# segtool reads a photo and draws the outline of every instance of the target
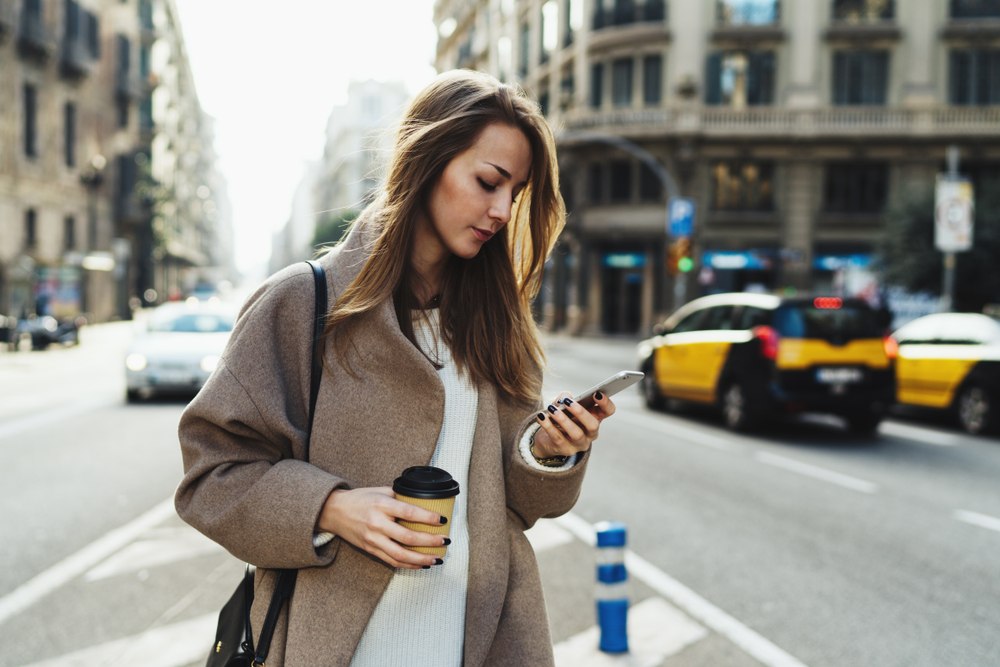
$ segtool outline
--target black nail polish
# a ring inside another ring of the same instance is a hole
[[[445,537],[444,539],[443,537],[443,545],[446,546],[450,545],[452,543],[451,542],[450,538]]]
[[[435,564],[439,565],[444,563],[443,559],[439,558],[436,558],[435,560]]]
[[[539,412],[537,415],[537,419],[541,421],[543,421],[546,419],[546,415],[542,412]]]
[[[552,405],[548,405],[547,408],[549,412],[553,413],[553,414],[557,412],[557,408]]]
[[[596,400],[600,401],[601,400],[603,399],[603,394],[600,392],[596,392],[594,396]]]
[[[431,566],[427,565],[424,565],[420,567],[423,569],[430,569]]]
[[[447,517],[443,516],[441,516],[440,519],[440,524],[446,524],[448,521]]]
[[[570,398],[566,397],[561,401],[564,405],[569,406],[573,404],[573,400]]]

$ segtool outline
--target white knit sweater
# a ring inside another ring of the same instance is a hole
[[[438,373],[445,389],[445,410],[442,429],[430,465],[447,470],[460,485],[450,525],[450,544],[444,557],[444,564],[418,570],[397,569],[368,623],[351,664],[356,667],[384,667],[421,665],[460,666],[462,661],[469,552],[467,521],[468,476],[478,405],[478,392],[467,376],[458,373],[447,346],[440,341],[438,310],[427,311],[428,319],[414,318],[414,330],[416,339],[427,356],[442,366]]]

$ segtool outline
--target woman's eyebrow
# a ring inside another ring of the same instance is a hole
[[[498,165],[487,161],[486,163],[495,168],[504,178],[508,179],[512,178],[511,174],[505,169]]]

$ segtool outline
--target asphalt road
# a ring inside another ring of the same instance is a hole
[[[620,412],[605,424],[592,456],[583,494],[573,514],[531,530],[541,567],[557,660],[561,665],[636,664],[667,667],[760,665],[997,665],[1000,658],[1000,440],[967,436],[943,423],[891,420],[872,438],[851,437],[835,420],[800,420],[776,425],[766,436],[735,436],[720,428],[711,412],[653,413],[642,407],[636,389],[616,397]],[[0,353],[0,449],[6,454],[0,482],[0,666],[133,665],[180,667],[202,663],[216,612],[240,576],[242,565],[173,517],[170,498],[181,473],[175,426],[184,402],[125,405],[121,361],[129,324],[85,328],[81,347],[36,353]],[[609,661],[595,651],[592,525],[607,519],[628,525],[633,658]],[[634,341],[550,337],[546,393],[578,392],[616,370],[634,367]]]

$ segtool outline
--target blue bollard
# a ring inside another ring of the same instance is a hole
[[[629,605],[627,585],[627,573],[624,561],[624,555],[626,543],[626,526],[619,522],[602,522],[596,525],[597,564],[596,571],[597,581],[596,600],[598,625],[600,630],[599,650],[608,653],[628,653],[627,622],[627,614]]]

